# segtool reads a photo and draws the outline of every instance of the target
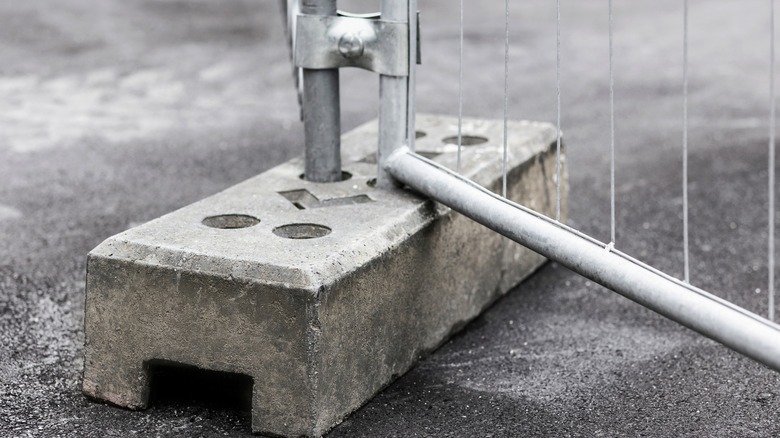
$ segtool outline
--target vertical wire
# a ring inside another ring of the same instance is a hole
[[[502,190],[503,197],[506,198],[507,192],[507,152],[508,146],[507,128],[508,122],[508,88],[509,66],[509,0],[505,0],[505,60],[504,83],[504,133],[503,156],[503,167]]]
[[[684,0],[684,25],[683,48],[683,218],[684,272],[684,282],[690,283],[689,252],[688,217],[688,0]]]
[[[561,139],[561,80],[561,48],[560,27],[561,22],[560,15],[560,0],[556,0],[556,5],[556,87],[557,97],[557,128],[556,151],[556,220],[560,222],[561,198]]]
[[[613,13],[612,0],[609,0],[609,70],[610,104],[610,118],[611,140],[610,146],[611,154],[610,164],[611,180],[610,184],[611,194],[611,241],[614,246],[616,239],[615,199],[615,122],[614,99],[614,80],[613,57]]]
[[[459,30],[460,34],[459,47],[459,76],[458,99],[458,143],[457,166],[457,172],[461,173],[461,161],[462,139],[462,130],[463,86],[463,55],[464,35],[463,12],[464,7],[463,4],[463,0],[460,0],[460,15]]]
[[[774,296],[775,288],[774,284],[775,264],[774,244],[775,224],[775,133],[776,104],[775,95],[775,35],[774,0],[770,0],[770,109],[769,132],[769,156],[768,163],[769,185],[768,222],[768,320],[774,321],[775,306],[774,301]]]

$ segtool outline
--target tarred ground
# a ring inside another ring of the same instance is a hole
[[[276,0],[107,0],[1,1],[0,7],[0,436],[249,436],[249,418],[215,393],[161,399],[146,412],[131,412],[88,401],[80,392],[85,254],[106,237],[235,184],[302,152],[302,129]],[[490,436],[780,436],[778,375],[551,263],[330,433],[333,437]],[[692,4],[690,55],[690,172],[692,282],[761,314],[766,314],[766,246],[768,66],[768,4],[719,0]],[[617,247],[677,276],[682,274],[681,216],[682,22],[681,1],[642,1],[616,4]],[[571,224],[606,241],[609,235],[609,139],[607,1],[563,2],[563,120],[571,177]],[[555,121],[555,2],[530,1],[511,5],[510,118]],[[500,119],[503,106],[503,2],[466,2],[465,115]],[[419,111],[457,114],[457,3],[439,0],[422,2],[424,65],[419,69]],[[342,73],[343,125],[346,130],[375,117],[377,80],[369,73],[352,70]]]

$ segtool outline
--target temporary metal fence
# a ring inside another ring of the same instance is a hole
[[[768,179],[769,192],[768,213],[768,320],[690,285],[688,217],[688,1],[684,0],[683,33],[683,126],[682,149],[684,279],[676,279],[616,250],[615,189],[615,127],[612,0],[609,1],[610,173],[610,243],[603,243],[560,223],[561,73],[560,0],[556,1],[557,23],[557,161],[558,189],[555,220],[506,200],[507,116],[509,73],[509,1],[505,0],[506,6],[505,22],[503,192],[498,196],[459,175],[463,135],[461,121],[458,128],[458,164],[455,172],[414,153],[414,87],[418,45],[416,0],[381,0],[381,14],[366,17],[346,16],[337,12],[336,1],[301,0],[300,12],[320,17],[316,21],[298,18],[295,54],[296,65],[303,69],[303,110],[306,135],[306,179],[320,182],[338,180],[341,176],[339,143],[338,66],[355,65],[380,73],[378,164],[378,187],[390,188],[403,184],[530,248],[554,261],[732,349],[780,371],[780,327],[774,323],[774,262],[775,110],[774,0],[768,2],[770,34],[769,146]],[[460,1],[459,121],[462,117],[463,73],[463,0]],[[305,27],[320,25],[317,32],[327,37],[317,41]],[[356,61],[366,50],[374,50],[371,63]],[[312,50],[333,54],[313,62]],[[299,8],[296,0],[287,0],[288,13]],[[387,48],[387,41],[404,49],[399,52]],[[373,20],[366,29],[360,20]],[[372,44],[381,39],[385,44]]]

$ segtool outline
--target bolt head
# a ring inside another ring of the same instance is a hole
[[[363,41],[357,33],[345,33],[340,39],[338,45],[339,53],[344,57],[348,59],[354,59],[362,56],[364,49],[364,45]]]

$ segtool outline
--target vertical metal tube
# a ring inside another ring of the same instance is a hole
[[[340,121],[339,74],[338,69],[325,69],[319,70],[303,69],[303,106],[305,141],[305,180],[320,182],[340,181],[342,176],[341,165],[340,140],[341,131]],[[324,15],[335,15],[337,10],[336,0],[303,0],[301,10],[303,14]]]
[[[407,138],[407,132],[408,124],[407,119],[408,77],[380,75],[379,122],[379,130],[377,160],[378,164],[377,173],[377,186],[383,188],[391,188],[398,185],[394,178],[385,171],[383,164],[394,150],[403,146]],[[408,22],[409,0],[381,0],[381,19],[387,21]]]

